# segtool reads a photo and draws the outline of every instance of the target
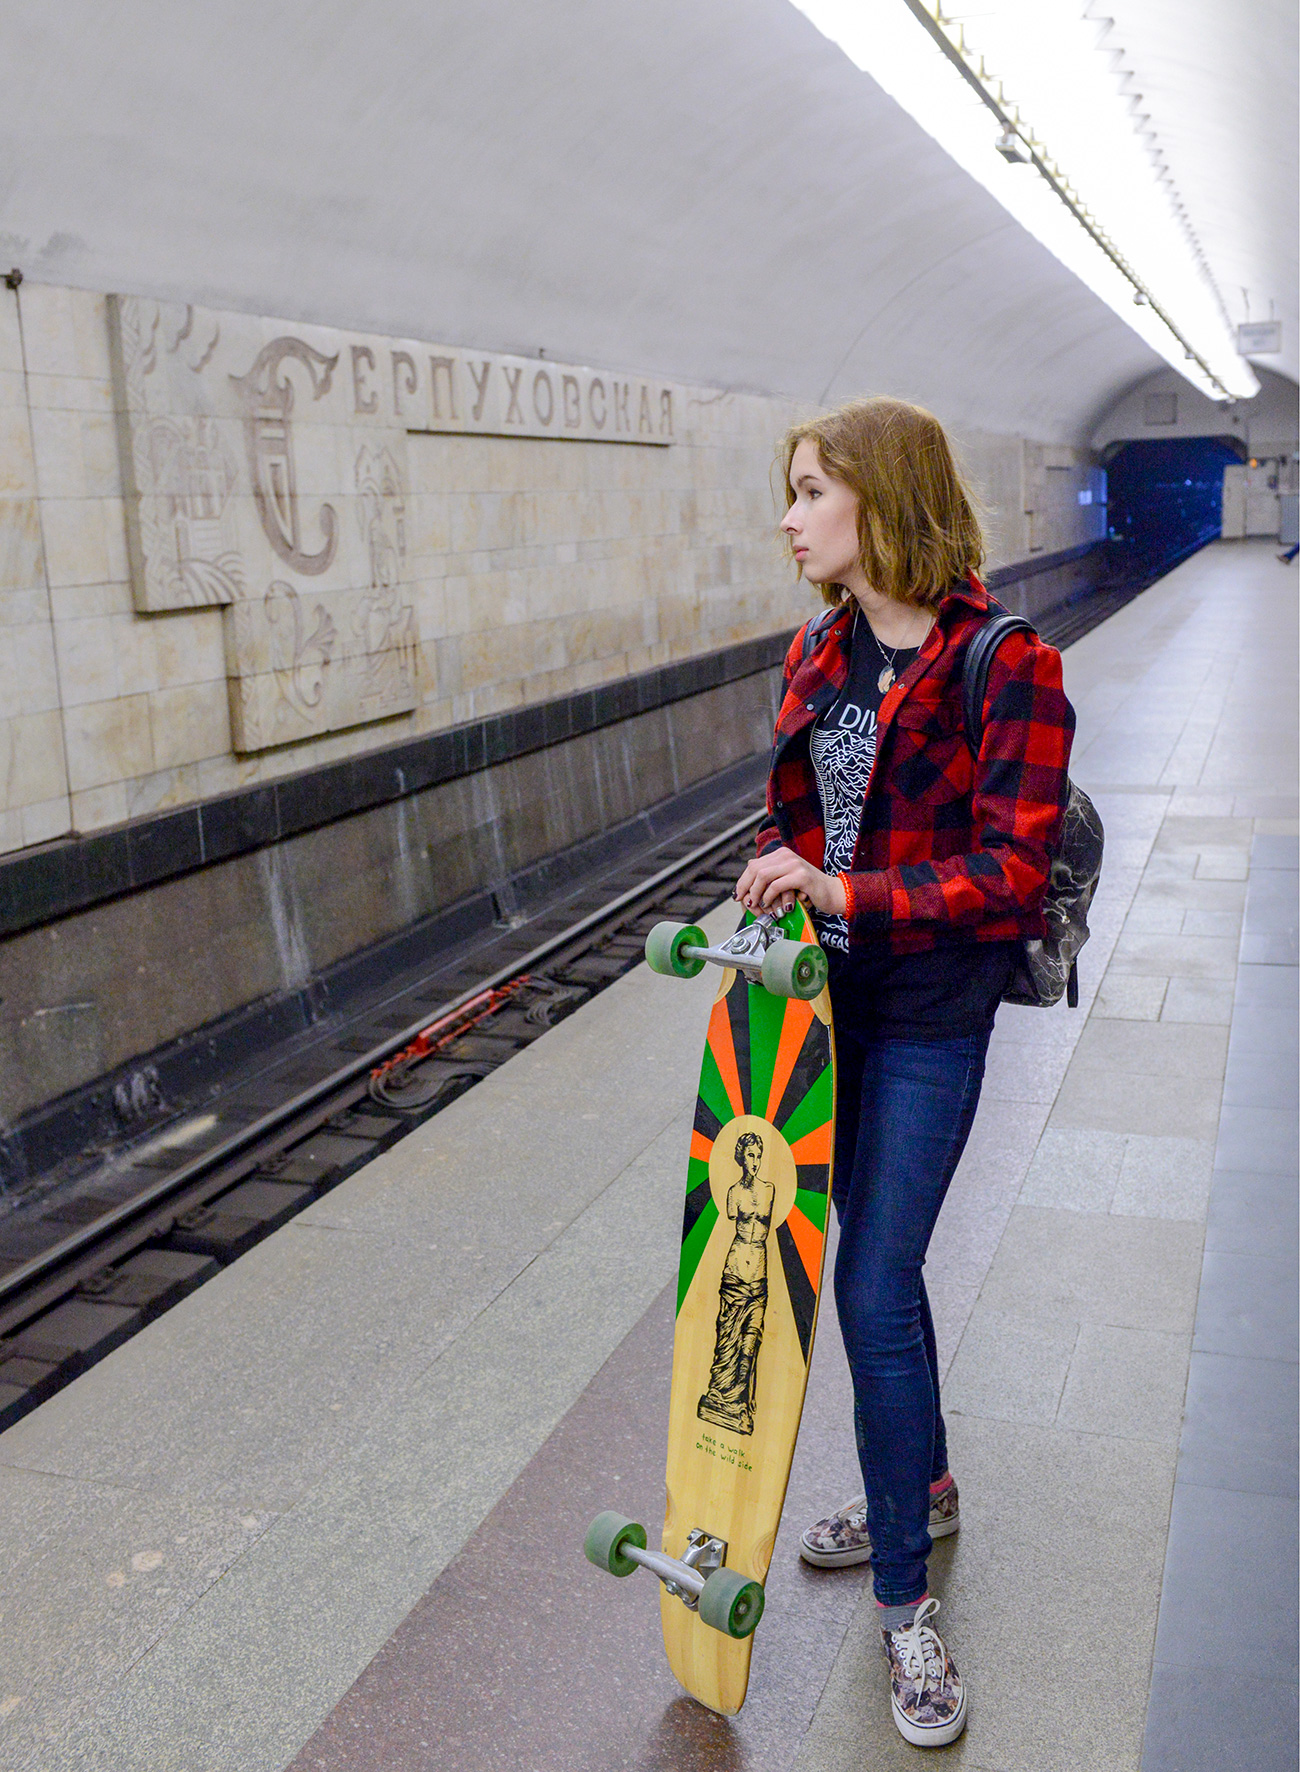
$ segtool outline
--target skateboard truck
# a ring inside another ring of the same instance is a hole
[[[653,971],[669,976],[693,977],[707,962],[736,970],[774,995],[807,1000],[819,996],[826,983],[828,969],[825,954],[817,944],[787,938],[774,912],[761,912],[724,942],[711,946],[700,927],[664,921],[652,927],[645,941],[646,960]]]
[[[698,1527],[689,1532],[687,1549],[681,1559],[647,1548],[646,1528],[609,1510],[592,1521],[583,1544],[586,1557],[597,1567],[619,1576],[631,1575],[639,1565],[658,1575],[667,1592],[678,1598],[706,1624],[730,1637],[742,1638],[752,1633],[761,1617],[765,1600],[762,1584],[725,1567],[726,1542]]]
[[[715,1570],[725,1564],[727,1545],[724,1541],[698,1528],[692,1528],[688,1535],[688,1547],[680,1561],[680,1569],[694,1571],[698,1578],[698,1586],[693,1582],[688,1585],[675,1576],[661,1575],[667,1592],[681,1599],[689,1610],[698,1610],[700,1593],[708,1576]],[[676,1559],[664,1558],[668,1563],[675,1563]]]

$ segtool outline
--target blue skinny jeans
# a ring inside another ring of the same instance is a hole
[[[854,1388],[856,1441],[867,1498],[875,1597],[886,1606],[910,1604],[926,1594],[930,1485],[948,1469],[934,1330],[922,1275],[925,1255],[944,1197],[966,1142],[978,1103],[990,1029],[961,1038],[927,1043],[854,1033],[851,1010],[841,1018],[837,1006],[837,1117],[833,1196],[841,1231],[833,1278],[836,1303]]]

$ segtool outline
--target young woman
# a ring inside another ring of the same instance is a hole
[[[940,424],[925,410],[880,397],[853,403],[790,431],[784,446],[788,509],[781,526],[802,576],[818,586],[831,611],[797,635],[787,658],[768,789],[768,815],[735,894],[751,910],[808,903],[829,959],[838,1069],[833,1196],[841,1229],[834,1292],[854,1387],[856,1437],[865,1493],[804,1532],[800,1554],[823,1567],[871,1561],[896,1726],[912,1744],[943,1745],[966,1724],[966,1689],[935,1628],[925,1569],[933,1537],[957,1530],[959,1497],[948,1467],[934,1332],[921,1271],[933,1227],[975,1116],[992,1022],[1021,938],[1044,934],[1041,905],[1064,805],[1074,715],[1063,693],[1059,653],[1022,631],[1005,638],[990,667],[979,756],[964,739],[960,674],[966,647],[991,609],[975,573],[983,558],[980,530]]]

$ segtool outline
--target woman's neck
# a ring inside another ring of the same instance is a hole
[[[868,585],[847,587],[881,644],[888,648],[912,649],[921,646],[936,618],[930,610],[914,605],[901,603],[878,592]]]

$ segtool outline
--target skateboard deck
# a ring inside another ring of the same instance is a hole
[[[686,1555],[692,1530],[724,1542],[726,1567],[762,1583],[771,1561],[803,1404],[822,1276],[833,1144],[834,1070],[830,999],[825,987],[812,1001],[774,995],[740,970],[723,970],[708,1026],[687,1174],[672,1375],[663,1551],[679,1560]],[[661,1590],[663,1636],[674,1675],[694,1697],[720,1714],[735,1714],[746,1696],[753,1636],[733,1637],[709,1625],[667,1588]],[[777,925],[782,936],[815,944],[814,927],[798,905]]]

